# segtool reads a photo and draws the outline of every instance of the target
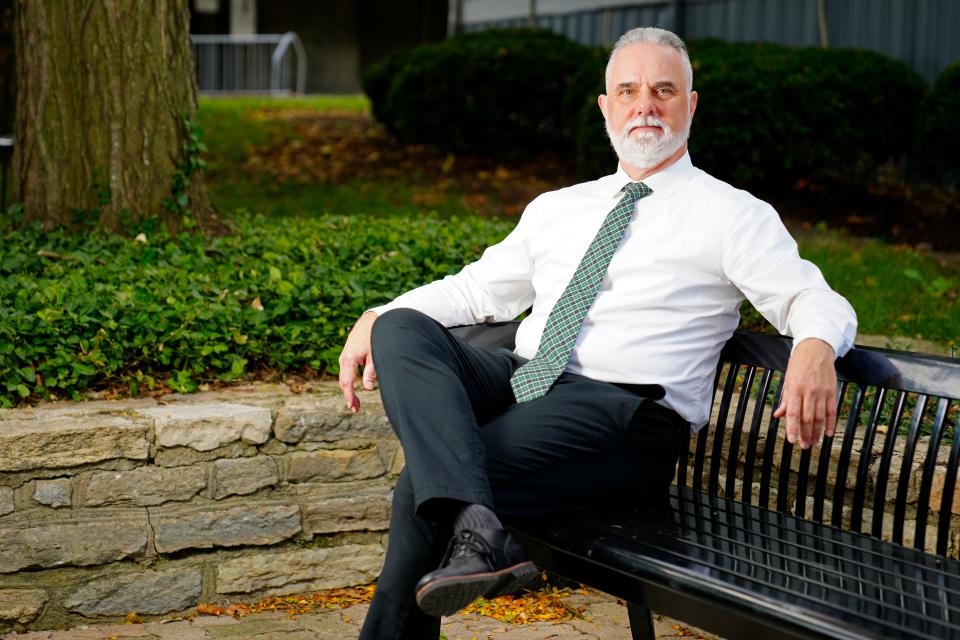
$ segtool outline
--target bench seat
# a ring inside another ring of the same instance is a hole
[[[595,512],[578,517],[527,523],[511,527],[538,566],[659,612],[731,638],[960,638],[960,561],[935,556],[916,549],[855,534],[842,529],[736,501],[674,486],[671,490],[670,507]],[[634,609],[632,624],[646,624],[639,613]]]

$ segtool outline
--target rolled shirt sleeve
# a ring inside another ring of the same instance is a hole
[[[818,338],[830,344],[838,358],[842,356],[852,347],[858,321],[854,309],[845,299],[830,288],[819,269],[810,262],[800,257],[796,243],[785,228],[773,208],[759,200],[754,200],[734,220],[727,233],[723,255],[723,270],[730,280],[771,324],[781,332],[794,338],[794,345],[807,338]]]

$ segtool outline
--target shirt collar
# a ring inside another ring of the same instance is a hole
[[[658,196],[668,197],[690,179],[694,168],[688,152],[684,153],[682,157],[666,168],[645,178],[643,182]],[[622,165],[618,165],[617,172],[599,179],[601,191],[607,196],[616,197],[627,183],[634,181],[624,169]]]

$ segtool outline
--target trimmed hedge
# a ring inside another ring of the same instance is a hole
[[[543,30],[509,29],[468,34],[434,44],[425,45],[380,64],[366,73],[364,86],[372,103],[375,117],[404,141],[428,143],[450,151],[462,151],[518,157],[534,155],[548,148],[564,145],[571,138],[569,129],[573,113],[565,111],[572,81],[585,60],[596,54],[558,34]],[[579,102],[569,108],[579,108]]]
[[[940,75],[919,110],[918,134],[911,154],[909,167],[911,177],[917,180],[930,182],[952,188],[960,188],[960,95],[960,60],[946,68]]]
[[[128,384],[133,394],[162,382],[179,391],[190,391],[206,380],[235,381],[253,370],[299,371],[320,374],[337,371],[337,358],[347,332],[358,314],[412,287],[455,271],[507,234],[513,223],[494,219],[385,218],[326,215],[308,219],[270,220],[258,217],[237,217],[232,235],[210,240],[195,236],[151,237],[148,244],[117,236],[75,235],[29,229],[0,232],[0,405],[7,406],[35,397],[77,397],[85,390]]]
[[[394,118],[388,97],[391,84],[394,79],[404,67],[410,52],[404,51],[389,56],[381,62],[372,66],[363,74],[362,81],[363,90],[370,102],[372,114],[377,121],[384,125],[389,132],[396,135],[397,133],[393,126]]]
[[[866,50],[798,48],[777,45],[700,40],[689,43],[699,104],[691,136],[691,152],[697,165],[737,185],[784,184],[819,173],[839,173],[855,179],[866,179],[883,163],[900,160],[912,145],[917,102],[926,90],[923,80],[903,62]],[[471,34],[422,47],[390,59],[368,73],[364,82],[377,119],[403,140],[429,143],[448,150],[519,156],[532,155],[551,147],[575,151],[580,172],[586,179],[611,172],[617,162],[609,145],[595,97],[604,91],[603,73],[607,51],[582,47],[555,33],[525,30],[495,30]]]
[[[737,185],[784,184],[822,172],[834,172],[858,179],[867,178],[883,162],[900,160],[909,148],[913,137],[917,100],[925,93],[924,81],[903,62],[866,50],[799,48],[763,43],[726,43],[715,39],[688,43],[699,102],[690,137],[691,155],[698,166]],[[576,143],[581,173],[590,177],[609,173],[615,164],[597,107],[587,104],[582,114]],[[604,85],[600,79],[593,88],[599,92]]]

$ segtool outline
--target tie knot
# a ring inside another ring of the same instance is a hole
[[[627,197],[633,200],[637,200],[650,194],[652,191],[644,182],[629,182],[624,186],[623,191]]]

